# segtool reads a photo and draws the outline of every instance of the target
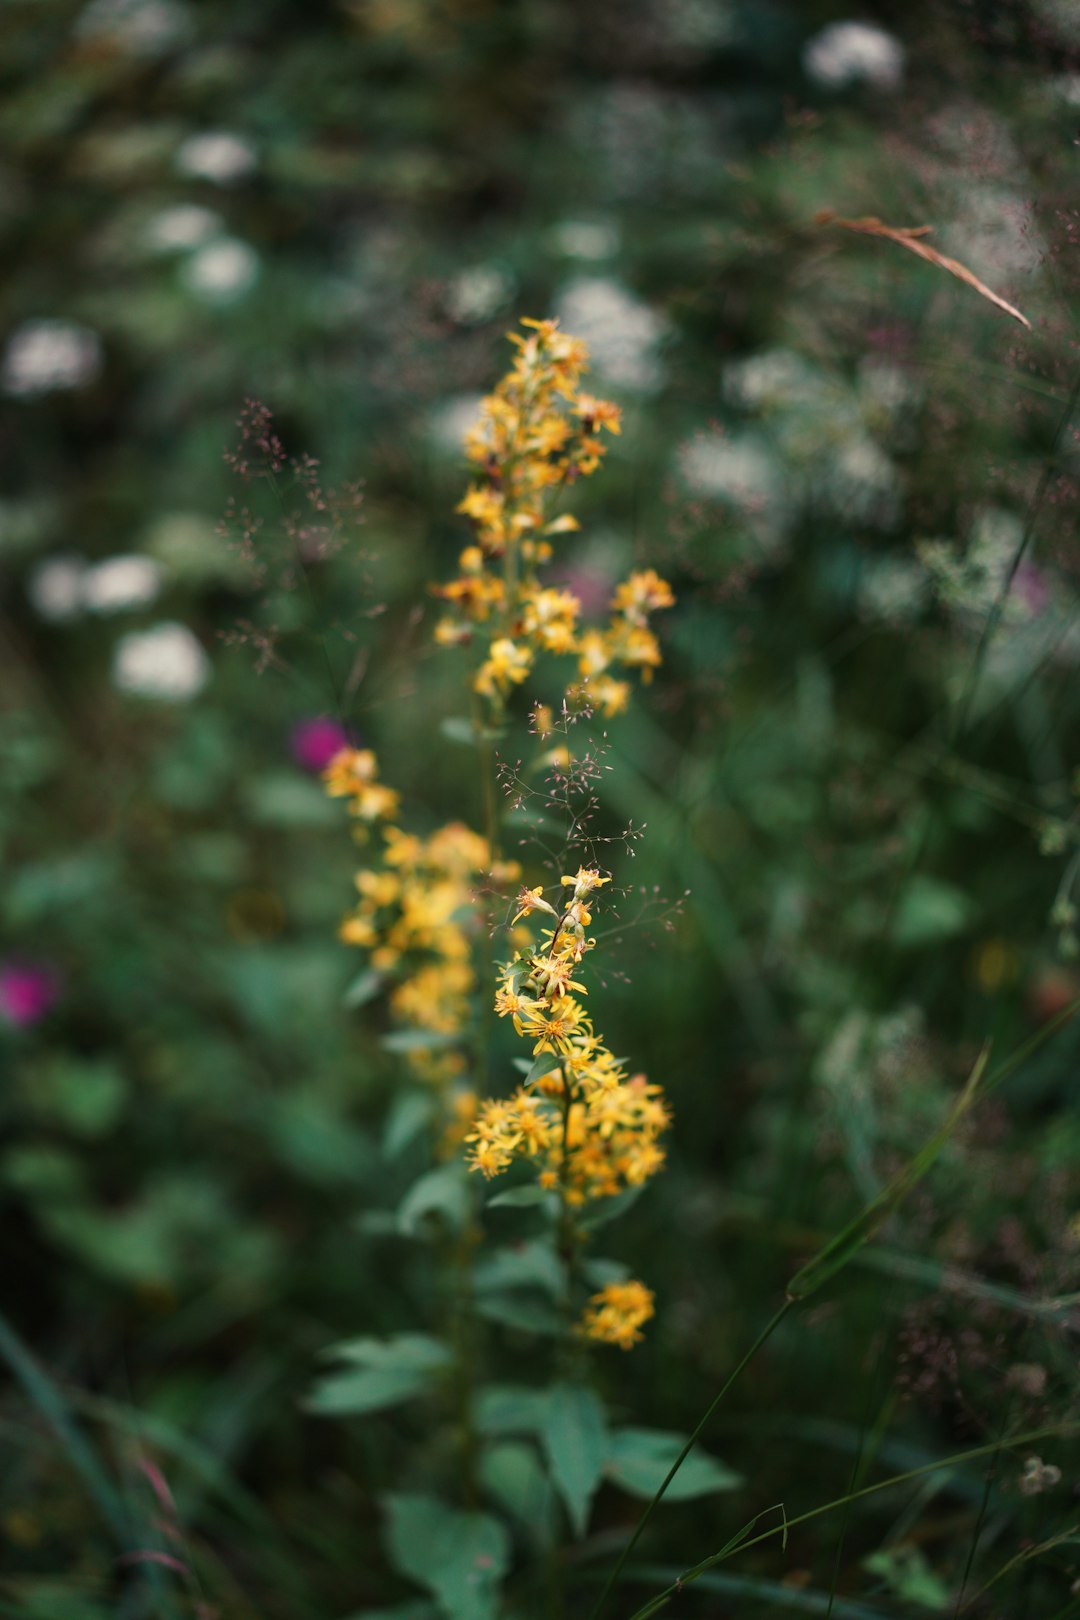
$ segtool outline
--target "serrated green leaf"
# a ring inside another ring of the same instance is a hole
[[[675,1432],[629,1427],[614,1432],[604,1472],[607,1477],[632,1495],[650,1499],[654,1496],[685,1444],[686,1436]],[[701,1449],[695,1449],[685,1460],[665,1493],[665,1501],[685,1500],[735,1488],[743,1483],[742,1477]]]
[[[386,1547],[394,1569],[431,1592],[447,1620],[496,1620],[499,1604],[499,1585],[511,1562],[509,1534],[500,1521],[485,1513],[456,1511],[434,1497],[402,1493],[386,1498]]]
[[[551,1390],[542,1439],[554,1482],[566,1506],[574,1533],[579,1537],[584,1534],[594,1493],[600,1481],[611,1447],[603,1405],[594,1391],[582,1385],[558,1384]]]

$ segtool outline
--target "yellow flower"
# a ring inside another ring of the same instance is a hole
[[[632,573],[625,582],[619,585],[612,600],[612,608],[635,624],[644,624],[647,613],[672,607],[675,599],[670,586],[652,568]]]
[[[655,1294],[639,1281],[633,1280],[624,1283],[610,1283],[590,1299],[581,1320],[580,1329],[584,1336],[595,1341],[612,1344],[626,1350],[642,1340],[641,1326],[655,1314]]]
[[[517,923],[521,917],[528,915],[536,910],[541,910],[552,915],[558,915],[555,908],[543,898],[543,886],[539,885],[531,889],[525,887],[521,889],[517,898],[517,903],[520,909],[512,919],[511,926]]]
[[[532,663],[532,653],[528,648],[519,646],[509,638],[500,638],[492,643],[489,656],[476,675],[474,682],[474,689],[483,696],[504,695],[512,684],[519,684],[526,678]]]

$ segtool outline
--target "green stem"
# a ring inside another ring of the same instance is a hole
[[[1048,1438],[1073,1436],[1080,1432],[1080,1424],[1062,1424],[997,1439],[982,1446],[929,1463],[865,1487],[791,1518],[785,1516],[781,1524],[750,1538],[738,1540],[685,1572],[672,1584],[633,1613],[630,1620],[647,1620],[683,1589],[707,1571],[734,1555],[780,1536],[786,1538],[792,1529],[840,1508],[936,1472],[987,1457],[1009,1447],[1027,1446]]]
[[[589,1620],[598,1619],[629,1557],[676,1474],[704,1431],[722,1401],[744,1370],[798,1301],[788,1297],[762,1330],[728,1377],[701,1418],[672,1465],[658,1490],[646,1508],[590,1614]]]

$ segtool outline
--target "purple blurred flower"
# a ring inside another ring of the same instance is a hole
[[[41,1020],[57,999],[59,987],[56,975],[49,969],[40,965],[8,961],[0,966],[0,1018],[16,1027],[30,1026]]]
[[[300,721],[292,729],[290,742],[293,758],[304,769],[314,774],[323,771],[337,752],[350,745],[350,738],[344,727],[336,720],[324,716]]]
[[[1027,609],[1033,617],[1039,617],[1046,609],[1049,602],[1050,591],[1045,575],[1035,564],[1023,560],[1016,570],[1010,588],[1010,594],[1014,595]]]
[[[587,567],[576,567],[570,566],[557,573],[553,583],[560,589],[568,591],[579,599],[583,618],[590,619],[600,616],[608,606],[613,588],[608,577]]]

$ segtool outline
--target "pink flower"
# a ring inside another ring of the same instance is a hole
[[[336,720],[324,716],[301,721],[292,728],[290,743],[293,758],[305,770],[315,774],[321,773],[337,752],[350,745],[350,738],[344,727]]]
[[[41,1021],[57,998],[60,989],[55,974],[49,969],[40,965],[10,962],[0,965],[0,1018],[16,1027],[26,1027]]]

